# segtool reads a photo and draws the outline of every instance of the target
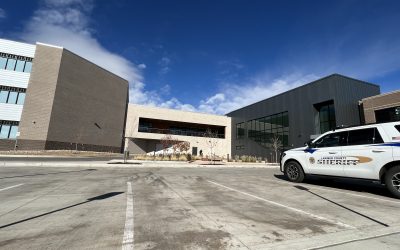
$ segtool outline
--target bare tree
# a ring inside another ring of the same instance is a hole
[[[282,143],[279,136],[275,134],[270,140],[270,145],[271,149],[275,152],[275,162],[277,162],[278,154],[279,149],[282,147]]]
[[[218,143],[218,136],[217,132],[213,132],[209,127],[204,134],[204,136],[206,140],[206,144],[210,149],[212,163],[214,164],[215,160],[215,154],[214,150],[216,147]]]
[[[175,156],[178,156],[179,148],[180,148],[179,144],[182,142],[177,139],[173,137],[171,137],[170,144],[172,148],[173,152],[174,157]]]
[[[177,145],[179,145],[179,151],[181,152],[185,152],[187,155],[187,152],[190,148],[190,143],[186,141],[182,141],[184,142],[181,142]]]
[[[166,153],[169,148],[171,147],[173,139],[171,135],[164,135],[166,136],[162,137],[160,141],[162,145],[163,149],[163,155],[164,157]]]

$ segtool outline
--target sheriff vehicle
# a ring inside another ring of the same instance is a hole
[[[302,182],[306,175],[319,175],[345,177],[377,180],[385,184],[388,189],[395,197],[400,198],[400,122],[375,124],[337,129],[333,131],[326,132],[314,140],[307,142],[305,147],[293,149],[284,152],[281,157],[281,170],[291,182]]]

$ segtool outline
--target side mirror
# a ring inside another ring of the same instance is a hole
[[[310,140],[306,142],[305,141],[305,146],[309,147],[310,148],[314,147],[314,144],[311,142],[314,140]]]

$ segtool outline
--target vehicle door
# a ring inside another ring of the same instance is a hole
[[[391,140],[393,143],[394,144],[393,149],[393,156],[394,160],[400,160],[400,124],[398,125],[394,125],[395,129],[392,135],[391,136]]]
[[[312,144],[312,148],[308,148],[306,155],[307,172],[313,174],[327,175],[338,176],[344,176],[342,161],[342,145],[346,140],[347,136],[347,132],[334,132],[324,136],[320,138]]]
[[[344,167],[344,171],[347,177],[363,178],[370,179],[379,179],[379,169],[388,162],[392,161],[393,157],[393,147],[387,147],[381,135],[386,136],[382,128],[372,127],[371,128],[355,129],[349,130],[347,145],[343,147],[342,154],[345,160]]]

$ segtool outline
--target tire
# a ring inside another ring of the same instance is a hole
[[[290,180],[288,181],[299,183],[304,181],[305,175],[303,170],[300,164],[295,161],[290,161],[286,163],[285,164],[285,172],[284,170],[285,176]]]
[[[395,197],[400,199],[400,166],[396,166],[391,168],[386,172],[385,177],[385,183],[387,188]]]

